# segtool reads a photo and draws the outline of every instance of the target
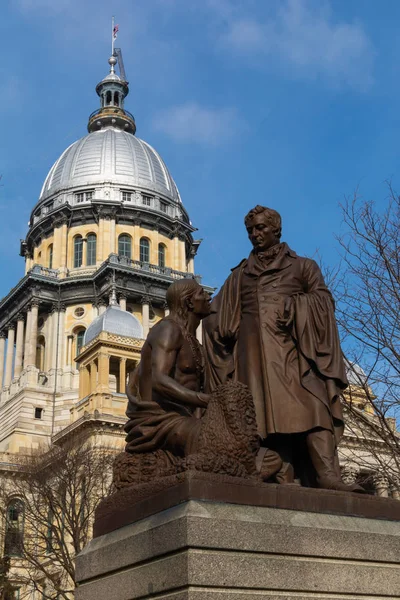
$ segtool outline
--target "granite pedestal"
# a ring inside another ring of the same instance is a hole
[[[247,483],[244,489],[231,477],[221,487],[217,479],[186,475],[165,491],[155,492],[153,499],[133,496],[126,492],[114,499],[115,511],[114,530],[111,510],[112,502],[108,499],[100,506],[96,519],[97,535],[77,558],[76,573],[79,586],[75,595],[76,600],[122,600],[145,599],[194,600],[259,600],[263,598],[296,599],[387,599],[400,597],[400,520],[400,502],[341,493],[287,488]],[[255,497],[257,506],[243,503],[249,495]],[[150,514],[153,505],[159,509],[156,514]],[[381,506],[381,519],[377,512]],[[344,514],[346,508],[352,515]]]

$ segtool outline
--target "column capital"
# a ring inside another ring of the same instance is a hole
[[[355,483],[359,472],[359,469],[355,466],[344,465],[341,469],[341,475],[343,482],[349,485]]]
[[[119,360],[120,364],[121,362],[125,362],[127,361],[127,357],[120,357]]]
[[[54,313],[58,312],[58,305],[57,303],[53,303],[51,306],[51,308],[49,312],[49,314],[53,315]]]
[[[20,312],[16,314],[16,320],[17,322],[22,321],[24,322],[25,321],[25,317],[24,313]]]
[[[140,304],[146,304],[150,305],[151,299],[150,301],[150,296],[147,295],[143,295],[140,300]]]
[[[7,329],[8,330],[6,331],[15,330],[16,326],[15,327],[15,323],[11,322],[6,325]]]
[[[68,334],[67,337],[67,339],[73,340],[74,339],[74,335],[72,334]]]
[[[60,303],[58,308],[59,312],[66,312],[66,309],[67,307],[65,303],[62,302]]]
[[[167,302],[164,302],[163,306],[162,307],[164,311],[166,310],[170,310]]]
[[[126,300],[127,298],[127,294],[125,293],[119,293],[118,296],[118,300]]]
[[[39,307],[41,303],[39,299],[35,298],[33,298],[30,303],[29,308],[31,311],[33,307]]]
[[[5,339],[6,337],[6,332],[3,330],[1,330],[0,333],[0,339]]]
[[[377,489],[378,488],[387,488],[389,487],[389,483],[388,478],[384,473],[375,472],[372,476],[373,482]]]

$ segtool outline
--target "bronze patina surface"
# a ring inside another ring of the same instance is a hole
[[[212,303],[210,316],[204,320],[204,340],[207,356],[209,392],[229,380],[238,381],[248,386],[252,394],[255,406],[258,430],[263,446],[277,452],[284,463],[274,479],[277,483],[290,484],[296,479],[306,486],[338,490],[363,492],[360,486],[342,483],[336,449],[344,428],[340,396],[348,383],[334,313],[334,302],[317,264],[311,259],[300,257],[281,240],[281,218],[277,211],[258,205],[245,217],[245,224],[253,249],[248,257],[235,268]]]

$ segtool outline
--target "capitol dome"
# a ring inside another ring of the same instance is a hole
[[[68,147],[54,164],[48,173],[41,191],[39,203],[65,190],[78,189],[84,187],[102,186],[105,182],[123,187],[149,191],[176,202],[181,202],[177,187],[160,155],[147,143],[128,132],[112,126],[106,126],[85,136]]]
[[[97,317],[89,326],[85,333],[83,345],[86,345],[96,338],[101,332],[105,332],[126,337],[141,339],[144,337],[142,326],[137,318],[128,312],[121,310],[120,306],[116,303],[116,300],[112,300],[105,312]]]

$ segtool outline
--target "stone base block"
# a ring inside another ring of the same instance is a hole
[[[79,585],[75,595],[76,600],[122,600],[145,599],[192,600],[257,600],[272,598],[283,600],[342,599],[372,600],[400,598],[400,522],[335,514],[322,514],[306,511],[199,500],[189,500],[180,504],[95,538],[76,559],[76,574]]]

